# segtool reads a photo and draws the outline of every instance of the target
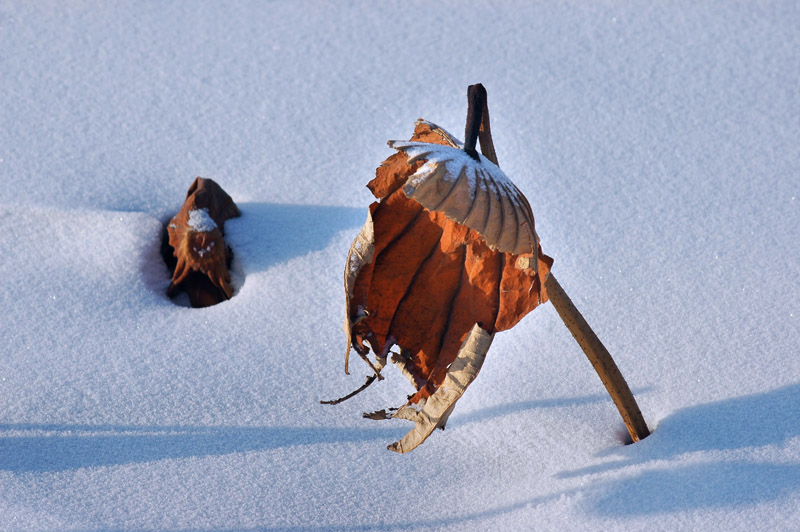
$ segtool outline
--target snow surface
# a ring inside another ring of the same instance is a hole
[[[453,2],[64,2],[0,2],[0,449],[0,531],[472,530],[800,531],[800,101],[800,9],[796,2],[486,2],[475,5]],[[362,420],[360,412],[403,402],[410,386],[397,371],[352,400],[333,407],[317,404],[360,386],[368,369],[353,359],[351,376],[343,375],[343,269],[348,248],[363,222],[371,196],[364,185],[391,150],[385,140],[409,137],[419,116],[457,132],[466,116],[466,86],[477,81],[486,85],[500,167],[529,198],[544,251],[556,259],[552,270],[609,348],[635,393],[654,434],[640,443],[624,447],[622,422],[598,379],[550,305],[538,308],[512,330],[497,335],[481,373],[460,401],[447,426],[407,456],[384,449],[412,426],[406,422]],[[236,296],[207,310],[185,308],[164,297],[170,279],[159,255],[160,233],[197,175],[217,180],[238,204],[243,215],[226,223]]]

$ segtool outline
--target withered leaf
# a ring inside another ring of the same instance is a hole
[[[397,345],[406,356],[391,358],[407,375],[417,390],[394,417],[416,418],[419,434],[392,449],[405,452],[420,444],[436,426],[442,426],[463,389],[439,413],[440,417],[426,422],[410,414],[410,407],[424,414],[428,401],[443,385],[454,363],[469,343],[487,350],[494,333],[510,328],[546,298],[543,284],[553,260],[541,253],[527,201],[494,164],[484,160],[477,164],[460,150],[461,143],[444,130],[428,122],[418,121],[410,142],[390,142],[399,151],[383,162],[368,186],[379,201],[371,204],[367,222],[351,247],[346,269],[347,316],[345,326],[349,343],[364,359],[370,348],[376,357],[371,364],[377,373],[385,366],[391,348]],[[481,367],[472,367],[470,383]],[[483,359],[486,351],[468,356]]]
[[[181,291],[187,291],[192,307],[204,307],[213,305],[230,298],[233,294],[228,268],[231,260],[231,253],[224,240],[224,222],[230,218],[239,216],[240,212],[230,196],[214,180],[197,177],[187,192],[186,200],[178,213],[170,221],[167,227],[168,235],[168,243],[175,261],[175,266],[168,292],[169,297],[173,297]]]

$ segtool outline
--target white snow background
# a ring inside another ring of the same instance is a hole
[[[647,530],[800,531],[800,52],[800,8],[796,2],[420,2],[109,2],[9,0],[0,8],[0,531]],[[481,374],[459,403],[447,427],[407,456],[384,448],[412,427],[406,422],[362,420],[361,412],[402,404],[411,387],[396,370],[359,396],[335,407],[318,404],[359,387],[369,370],[356,358],[345,376],[342,273],[347,250],[373,199],[364,185],[388,154],[387,139],[407,139],[421,116],[463,137],[469,83],[485,84],[500,167],[530,199],[544,251],[555,259],[554,272],[616,359],[654,433],[641,443],[623,446],[624,425],[596,375],[550,304],[538,308],[512,330],[497,335]],[[224,226],[234,254],[234,299],[209,309],[189,309],[165,298],[169,276],[158,252],[161,227],[177,210],[196,175],[214,179],[234,198],[244,214]]]

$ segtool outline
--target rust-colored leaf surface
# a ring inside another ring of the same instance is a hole
[[[228,269],[232,255],[223,238],[224,222],[230,218],[239,216],[240,212],[230,196],[214,180],[197,177],[188,191],[185,202],[175,217],[171,219],[167,227],[169,248],[166,254],[174,265],[172,281],[168,289],[168,296],[173,297],[182,291],[187,292],[192,307],[207,307],[228,299],[234,294]]]
[[[348,291],[348,327],[352,345],[362,356],[370,349],[379,357],[385,358],[394,344],[400,348],[404,368],[418,390],[407,402],[414,405],[431,396],[443,382],[465,339],[475,324],[490,334],[508,329],[547,298],[543,283],[553,262],[537,248],[528,253],[518,255],[491,249],[485,236],[451,219],[444,212],[430,211],[404,193],[403,186],[425,161],[419,160],[409,164],[407,155],[401,151],[389,157],[376,171],[376,177],[367,185],[378,200],[370,206],[373,236],[371,260],[348,264],[351,281]],[[456,141],[446,132],[427,122],[419,121],[411,140],[456,147]]]

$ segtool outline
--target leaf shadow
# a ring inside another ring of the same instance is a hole
[[[800,462],[783,463],[767,462],[742,456],[742,450],[786,445],[790,440],[800,437],[800,383],[767,392],[684,408],[663,419],[651,436],[641,442],[617,451],[623,455],[617,461],[561,473],[561,478],[597,475],[634,466],[638,471],[632,475],[624,475],[609,481],[600,481],[590,493],[590,508],[594,513],[605,516],[636,516],[704,508],[725,508],[774,500],[792,492],[800,491]],[[699,452],[728,453],[717,459],[677,466],[669,462],[681,456]]]
[[[308,532],[363,532],[380,530],[386,532],[408,530],[430,530],[446,526],[464,524],[468,530],[486,529],[483,527],[477,527],[475,522],[500,516],[509,513],[548,502],[559,498],[561,494],[530,499],[487,510],[466,512],[456,516],[446,517],[424,517],[414,520],[395,523],[352,524],[344,525],[331,524],[284,526],[276,526],[272,525],[253,527],[195,528],[166,529],[160,528],[143,530],[137,527],[136,532]],[[116,529],[107,529],[105,532],[133,532],[132,529]]]
[[[285,262],[299,256],[325,248],[336,234],[343,230],[360,227],[366,217],[366,209],[349,207],[255,203],[241,203],[239,206],[242,216],[225,222],[225,239],[234,251],[234,259],[245,275],[267,269],[274,265]]]
[[[330,428],[318,427],[226,427],[86,425],[32,424],[0,424],[0,471],[44,473],[94,467],[150,462],[167,459],[222,455],[252,451],[261,451],[301,445],[355,442],[390,439],[397,436],[397,431],[386,429]]]

